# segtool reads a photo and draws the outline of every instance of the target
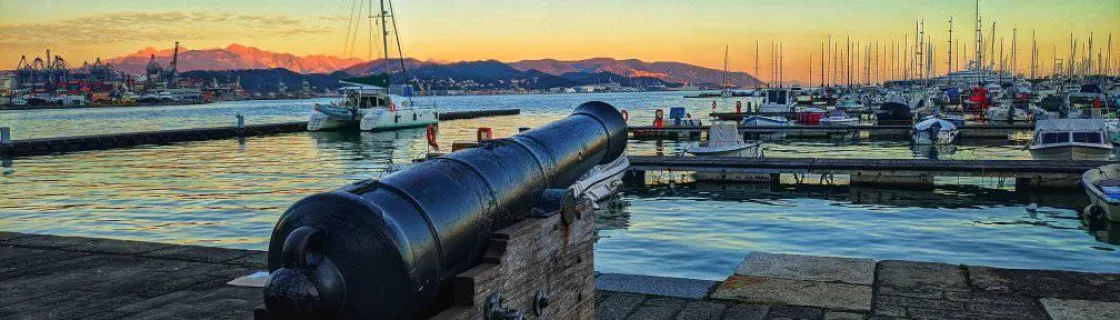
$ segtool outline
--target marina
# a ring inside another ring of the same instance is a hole
[[[594,14],[564,14],[571,4],[377,1],[294,6],[262,2],[155,4],[108,1],[77,15],[12,0],[11,13],[0,21],[0,41],[10,45],[0,60],[20,62],[0,73],[0,234],[0,319],[121,319],[740,320],[1120,320],[1120,62],[1112,49],[1115,3],[1008,5],[997,0],[960,3],[796,3],[753,1],[732,4],[576,3]]]

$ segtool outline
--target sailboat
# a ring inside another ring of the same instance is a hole
[[[438,110],[433,106],[419,106],[411,98],[411,88],[407,85],[401,86],[400,95],[390,92],[390,61],[387,16],[385,8],[385,1],[381,1],[381,31],[386,73],[364,77],[339,80],[344,86],[338,90],[344,95],[341,100],[325,104],[315,104],[310,114],[306,129],[313,131],[357,128],[364,131],[381,131],[408,128],[423,127],[433,124],[438,124]],[[401,56],[403,75],[403,52]]]

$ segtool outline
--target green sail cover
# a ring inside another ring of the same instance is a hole
[[[350,78],[342,79],[339,81],[349,83],[376,86],[386,88],[388,88],[389,84],[389,78],[388,74],[383,73],[381,74],[373,75],[362,77]]]

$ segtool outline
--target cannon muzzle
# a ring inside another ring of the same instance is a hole
[[[609,163],[623,154],[627,140],[626,124],[620,112],[607,103],[594,101],[582,104],[568,117],[508,138],[481,142],[479,146],[428,160],[378,180],[366,180],[329,192],[313,195],[299,201],[282,214],[274,229],[269,246],[268,263],[271,273],[263,295],[268,313],[274,319],[410,319],[431,317],[451,303],[450,283],[455,276],[480,263],[492,233],[526,218],[547,189],[567,188],[596,165]]]

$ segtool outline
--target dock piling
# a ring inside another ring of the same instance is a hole
[[[0,127],[0,145],[6,146],[12,144],[11,139],[10,132],[10,128],[8,127]]]

